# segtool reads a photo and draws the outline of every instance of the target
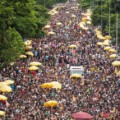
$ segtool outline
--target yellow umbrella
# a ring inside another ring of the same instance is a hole
[[[55,24],[58,25],[58,26],[63,24],[60,22],[59,22]]]
[[[12,80],[5,80],[4,82],[8,85],[14,84],[14,81]]]
[[[86,23],[88,24],[92,24],[91,21],[87,21]]]
[[[103,45],[108,46],[109,46],[109,42],[105,41],[104,40]]]
[[[0,95],[0,100],[7,100],[7,97],[3,95]]]
[[[25,50],[31,50],[32,48],[32,46],[25,46]]]
[[[62,85],[58,82],[55,81],[50,83],[54,86],[51,88],[56,88],[61,89],[62,87]]]
[[[76,17],[73,13],[71,17],[74,18]]]
[[[7,86],[0,86],[0,91],[3,92],[12,92],[12,91],[11,87],[10,87],[6,85]]]
[[[84,22],[86,22],[87,18],[85,17],[83,17],[82,20]]]
[[[73,74],[69,77],[72,78],[82,78],[82,75],[76,73],[74,74]]]
[[[108,46],[103,49],[107,51],[111,49],[112,48]]]
[[[33,66],[41,66],[43,64],[39,62],[30,62],[30,64],[28,65]]]
[[[34,55],[31,51],[27,51],[29,52],[26,52],[26,54],[33,57]]]
[[[115,66],[120,66],[120,61],[116,61],[112,62],[112,65]]]
[[[69,12],[70,11],[66,11],[67,15]]]
[[[116,54],[112,54],[108,57],[112,58],[116,58],[118,56]]]
[[[53,107],[58,105],[58,102],[54,100],[50,100],[50,101],[44,103],[44,106],[47,107]]]
[[[102,46],[103,44],[103,42],[97,42],[97,45]]]
[[[109,50],[109,52],[116,53],[116,50],[112,48]]]
[[[47,25],[43,28],[47,29],[51,27],[50,25]]]
[[[29,45],[28,46],[32,44],[32,41],[30,40],[28,40],[24,42],[25,45]]]
[[[67,47],[72,48],[77,48],[77,46],[75,45],[70,45]]]
[[[0,116],[5,116],[5,112],[4,111],[0,111]]]
[[[104,37],[107,39],[111,39],[111,36],[108,35]]]
[[[40,86],[43,88],[52,88],[53,86],[53,84],[51,83],[45,83]]]
[[[47,33],[49,34],[47,35],[54,35],[56,33],[52,31]]]
[[[22,58],[26,58],[28,56],[24,55],[21,55],[18,57]]]
[[[116,74],[118,74],[119,77],[120,75],[120,71]]]
[[[34,70],[39,70],[39,68],[35,66],[32,66],[27,69],[31,71]]]

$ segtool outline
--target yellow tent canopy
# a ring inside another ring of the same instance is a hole
[[[112,62],[112,65],[115,66],[120,66],[120,61],[116,61]]]
[[[0,116],[5,116],[5,112],[4,111],[0,111]]]
[[[77,48],[77,46],[75,45],[69,45],[68,48]]]
[[[47,35],[54,35],[56,33],[52,31],[47,33],[49,34]]]
[[[103,49],[107,51],[111,49],[112,48],[108,46]]]
[[[24,55],[21,55],[18,57],[22,58],[26,58],[28,56]]]
[[[58,102],[54,100],[50,100],[50,101],[44,103],[44,106],[47,107],[53,107],[58,105]]]
[[[109,52],[116,53],[116,50],[112,48],[109,50]]]
[[[53,85],[52,88],[56,88],[61,89],[62,87],[62,85],[58,82],[55,81],[50,83]]]
[[[29,52],[26,52],[26,54],[33,57],[34,55],[31,51],[27,51]]]
[[[104,37],[107,39],[111,39],[111,36],[108,35]]]
[[[86,23],[88,24],[92,24],[91,21],[87,21]]]
[[[32,46],[25,46],[25,50],[31,50],[32,48]]]
[[[118,56],[116,54],[112,54],[108,57],[111,58],[116,58]]]
[[[39,70],[39,68],[35,66],[32,66],[27,69],[31,71]]]
[[[103,44],[103,42],[97,42],[97,45],[102,46]]]
[[[51,83],[45,83],[40,86],[43,88],[52,88],[53,86],[53,84]]]
[[[3,95],[0,95],[0,100],[7,100],[7,97]]]
[[[12,80],[5,80],[4,82],[8,85],[14,84],[14,81]]]
[[[3,92],[12,92],[12,91],[11,87],[10,87],[5,84],[0,83],[0,91]]]
[[[28,40],[24,42],[24,44],[29,46],[30,45],[32,44],[32,40]]]
[[[57,23],[55,24],[59,26],[63,24],[61,22],[57,22],[59,23]]]
[[[39,62],[30,62],[30,64],[28,65],[33,66],[41,66],[43,64]]]
[[[48,29],[52,26],[48,25],[47,25],[43,28]]]
[[[69,12],[70,11],[66,11],[67,15]]]
[[[76,73],[74,74],[73,74],[69,77],[72,78],[82,78],[82,75]]]

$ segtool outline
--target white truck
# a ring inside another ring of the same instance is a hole
[[[84,70],[83,66],[70,66],[70,75],[71,75],[76,73],[81,75],[84,76]]]

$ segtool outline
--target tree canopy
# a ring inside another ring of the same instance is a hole
[[[118,14],[118,19],[120,19],[120,1],[118,0],[80,0],[80,3],[83,9],[85,9],[89,8],[93,9],[92,20],[93,25],[100,25],[102,28],[103,34],[109,33],[109,11],[110,13],[110,35],[111,35],[113,39],[112,42],[115,43],[116,31],[116,22],[117,12]],[[118,30],[119,32],[120,30],[120,22],[118,22]],[[120,31],[118,34],[118,36],[120,36]],[[120,38],[118,39],[119,41],[120,43]],[[110,5],[110,10],[109,8]]]
[[[6,64],[12,62],[16,60],[20,54],[24,52],[24,48],[23,39],[36,38],[40,38],[44,36],[45,34],[45,33],[42,28],[45,26],[50,17],[50,16],[48,13],[48,8],[52,8],[53,5],[61,1],[57,0],[1,0],[0,5],[0,46],[0,60],[1,62]],[[62,0],[64,3],[66,0]]]

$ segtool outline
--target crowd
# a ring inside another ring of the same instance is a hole
[[[94,31],[96,27],[94,27],[91,25],[87,25],[88,30],[82,30],[78,24],[81,20],[82,16],[81,13],[85,11],[79,10],[76,2],[70,2],[65,4],[57,9],[58,13],[51,17],[51,19],[49,22],[50,28],[45,31],[48,32],[52,31],[56,34],[52,35],[48,35],[41,39],[33,39],[32,42],[34,57],[27,57],[27,59],[21,59],[17,60],[13,66],[9,66],[0,71],[3,79],[10,78],[15,80],[13,93],[5,93],[8,98],[8,104],[4,103],[0,104],[0,109],[6,111],[5,120],[73,120],[71,114],[77,112],[82,111],[86,112],[90,114],[94,117],[94,120],[120,120],[120,77],[115,74],[115,67],[112,66],[112,60],[108,57],[108,53],[104,50],[103,46],[98,46],[96,43],[99,41],[96,36]],[[84,78],[75,80],[74,81],[70,79],[70,75],[68,65],[72,66],[77,65],[83,65],[85,70]],[[57,81],[62,84],[62,90],[54,89],[43,89],[39,86],[43,83],[50,82]],[[30,61],[38,61],[43,64],[38,71],[29,71],[28,68]],[[44,103],[50,100],[55,100],[59,102],[58,106],[52,108],[48,108],[44,107]],[[77,45],[77,49],[71,49],[67,47],[72,44]],[[60,27],[55,24],[59,22],[63,23]]]

